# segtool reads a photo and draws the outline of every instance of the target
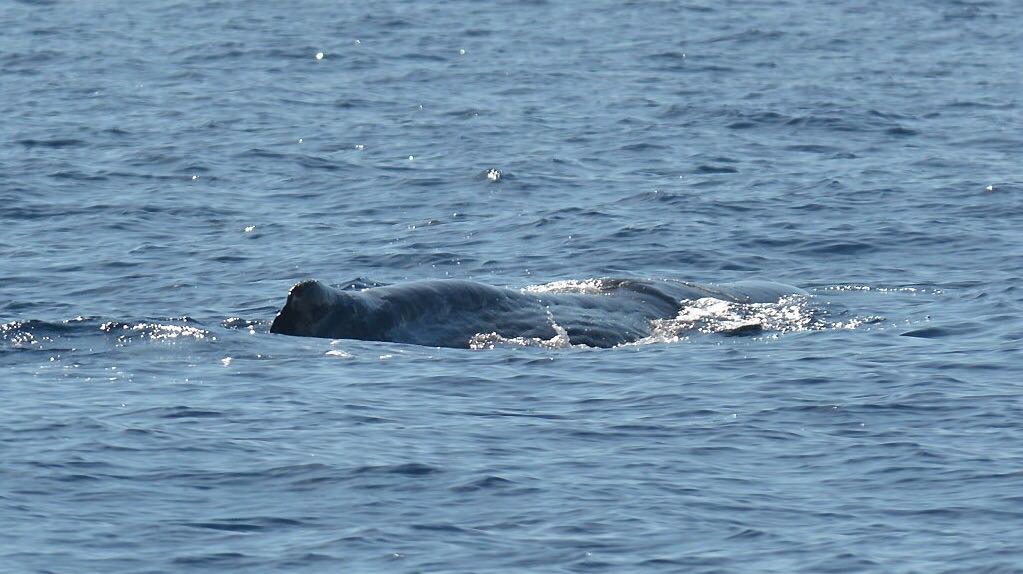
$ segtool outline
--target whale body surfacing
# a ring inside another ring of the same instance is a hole
[[[272,323],[270,333],[298,336],[392,342],[441,347],[469,348],[474,337],[487,333],[503,339],[552,339],[564,332],[571,344],[593,347],[611,347],[639,340],[650,335],[654,321],[675,317],[687,301],[710,298],[732,303],[773,303],[786,296],[805,293],[797,288],[776,283],[756,281],[716,285],[704,285],[668,280],[605,279],[571,283],[570,287],[558,288],[556,283],[541,289],[529,288],[522,290],[492,286],[471,280],[417,280],[410,283],[372,287],[361,290],[343,290],[312,280],[300,282],[290,290],[287,301]]]

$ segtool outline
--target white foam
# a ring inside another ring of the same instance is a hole
[[[910,293],[914,294],[919,293],[942,294],[944,292],[940,289],[934,288],[904,287],[881,287],[852,284],[847,285],[838,285],[822,287],[815,289],[821,291],[847,292],[854,291],[871,292],[894,293]]]
[[[588,348],[584,345],[573,345],[566,330],[555,321],[552,314],[548,311],[548,320],[555,333],[551,339],[545,339],[538,337],[515,337],[511,338],[502,336],[495,332],[487,333],[479,333],[470,338],[469,348],[475,350],[494,349],[500,347],[535,347],[551,349],[561,349],[573,347]]]
[[[656,319],[651,322],[652,328],[650,335],[628,345],[639,345],[657,343],[669,343],[687,339],[692,333],[713,334],[769,334],[842,328],[855,328],[865,323],[866,319],[844,323],[829,322],[813,309],[807,296],[788,296],[775,303],[734,303],[712,298],[702,298],[685,302],[677,315],[669,319]]]
[[[521,290],[527,293],[572,293],[595,294],[602,294],[608,291],[605,279],[587,279],[585,280],[566,280],[556,281],[544,284],[527,286]]]

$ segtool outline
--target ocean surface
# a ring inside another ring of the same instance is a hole
[[[0,15],[0,572],[1023,572],[1023,51],[1023,3],[1013,0],[779,0],[431,2],[2,0]],[[700,299],[639,342],[598,350],[559,340],[486,337],[471,350],[269,334],[291,286],[307,278],[342,286],[457,278],[534,293],[583,289],[608,277],[711,283],[767,279],[801,288],[810,294],[759,306]]]

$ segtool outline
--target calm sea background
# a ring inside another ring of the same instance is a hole
[[[272,2],[5,1],[0,15],[0,572],[1023,572],[1023,272],[1023,3],[1012,0],[788,1]],[[309,277],[332,283],[455,277],[512,287],[610,276],[719,282],[758,278],[794,284],[812,293],[791,328],[744,336],[696,332],[674,340],[603,350],[505,346],[475,351],[270,335],[267,328],[293,283]]]

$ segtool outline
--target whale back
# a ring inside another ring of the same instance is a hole
[[[623,279],[603,279],[587,283],[585,289],[517,290],[464,280],[428,280],[396,285],[375,286],[359,291],[339,290],[313,280],[300,282],[291,289],[286,303],[273,321],[270,331],[277,334],[342,339],[357,339],[449,347],[468,347],[477,335],[491,334],[506,339],[553,339],[563,330],[571,343],[595,347],[611,347],[650,336],[653,320],[674,318],[686,302],[709,297],[737,303],[775,302],[782,296],[801,292],[796,288],[769,282],[750,282],[707,286],[678,281],[654,281]]]
[[[504,336],[553,337],[555,333],[549,323],[545,308],[536,297],[511,289],[464,280],[449,279],[421,281],[369,290],[364,293],[378,298],[386,321],[386,331],[380,339],[397,342],[448,347],[467,347],[474,334],[495,332]]]
[[[432,346],[467,347],[472,336],[481,332],[496,332],[510,336],[554,336],[553,330],[547,321],[545,309],[535,297],[527,296],[515,290],[460,280],[435,280],[368,288],[361,291],[342,291],[310,279],[295,285],[289,293],[288,300],[271,325],[271,333],[325,338],[387,341]]]

